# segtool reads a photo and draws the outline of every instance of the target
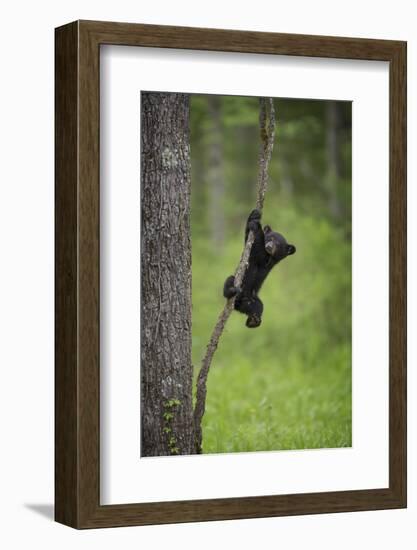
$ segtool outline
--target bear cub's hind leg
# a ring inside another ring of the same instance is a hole
[[[231,274],[226,280],[224,284],[223,294],[225,298],[229,299],[240,293],[240,289],[234,286],[235,281],[235,277]]]

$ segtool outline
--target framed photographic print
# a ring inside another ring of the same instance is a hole
[[[56,28],[56,520],[75,529],[396,508],[406,507],[406,42],[393,41],[81,21]]]

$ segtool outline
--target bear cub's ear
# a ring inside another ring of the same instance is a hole
[[[290,244],[288,244],[287,247],[287,255],[291,255],[295,253],[296,251],[296,247],[294,245]]]

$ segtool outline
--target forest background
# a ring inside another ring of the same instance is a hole
[[[351,207],[352,122],[351,102],[283,99],[274,99],[277,123],[274,149],[269,169],[269,183],[263,214],[263,222],[282,234],[297,247],[297,253],[281,263],[271,272],[260,293],[265,308],[261,327],[252,330],[245,327],[245,317],[235,312],[229,320],[214,358],[208,381],[208,398],[203,423],[204,436],[203,453],[212,453],[347,447],[351,446]],[[191,128],[192,205],[191,209],[192,261],[192,350],[195,376],[217,317],[224,304],[222,289],[225,278],[234,272],[242,250],[245,221],[255,202],[259,141],[258,98],[193,95],[191,99]]]

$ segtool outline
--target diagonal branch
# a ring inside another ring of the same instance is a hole
[[[194,425],[196,448],[198,454],[202,453],[202,419],[204,415],[207,391],[207,379],[212,360],[226,323],[234,308],[235,296],[227,301],[217,321],[210,338],[197,380],[196,401],[194,411]],[[268,169],[273,150],[275,131],[275,112],[272,98],[260,98],[260,110],[259,121],[261,141],[258,162],[259,168],[257,184],[257,194],[256,209],[262,211],[268,180]],[[240,287],[249,262],[250,253],[254,240],[254,233],[250,231],[235,274],[235,286]]]

